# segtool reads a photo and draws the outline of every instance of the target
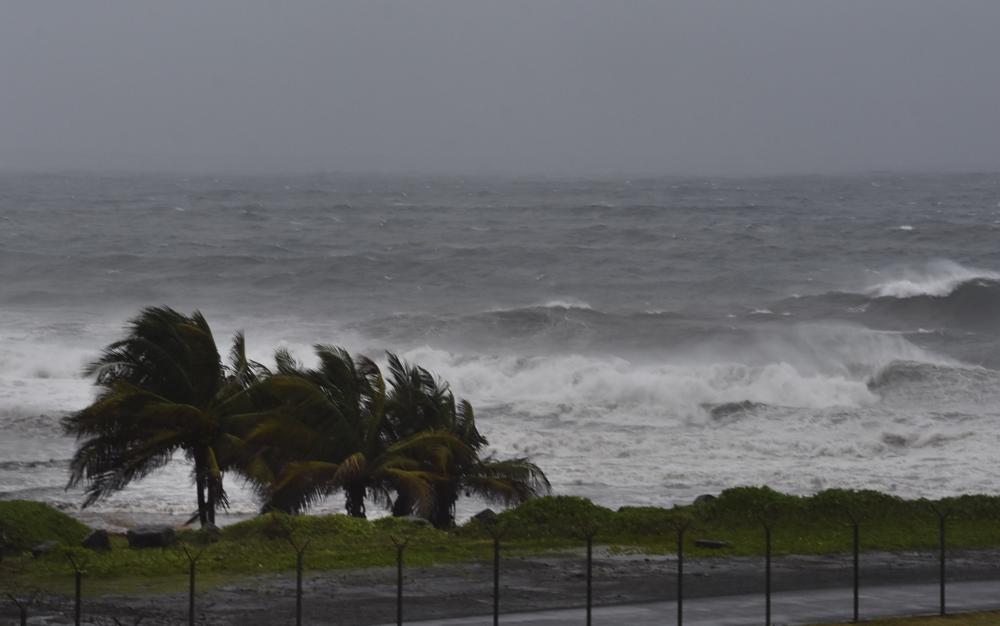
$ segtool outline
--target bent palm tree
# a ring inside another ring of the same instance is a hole
[[[385,384],[377,364],[364,357],[354,359],[344,349],[319,345],[315,347],[320,364],[318,369],[303,369],[284,350],[277,353],[278,372],[261,389],[270,391],[269,402],[274,416],[261,422],[246,438],[247,449],[252,458],[247,464],[249,478],[265,501],[265,506],[296,513],[339,490],[344,491],[348,515],[366,517],[365,499],[370,498],[380,504],[388,503],[393,492],[403,493],[425,511],[432,507],[432,485],[443,477],[434,471],[452,457],[468,458],[472,452],[450,433],[429,431],[413,433],[399,440],[389,436],[385,407]]]
[[[456,402],[446,383],[440,382],[425,369],[404,363],[391,352],[388,356],[391,391],[387,404],[394,432],[399,435],[431,430],[450,433],[471,451],[471,455],[451,456],[441,460],[444,466],[437,469],[442,478],[435,482],[433,505],[426,516],[435,527],[446,529],[454,526],[456,501],[461,493],[474,494],[485,500],[510,506],[549,492],[551,485],[540,468],[524,457],[498,461],[494,457],[480,458],[479,453],[489,442],[477,429],[472,405],[467,401]],[[412,513],[412,502],[403,494],[399,494],[393,506],[394,516]]]
[[[86,376],[95,376],[100,392],[92,405],[63,419],[64,432],[77,438],[78,445],[70,466],[69,487],[86,482],[84,506],[88,506],[167,464],[175,452],[182,451],[193,463],[193,475],[197,493],[198,517],[202,525],[214,523],[215,511],[228,505],[223,485],[223,473],[231,467],[240,439],[234,434],[241,420],[254,412],[246,391],[256,381],[260,366],[246,359],[244,338],[240,332],[235,336],[228,367],[222,364],[211,330],[205,319],[197,310],[189,317],[167,307],[146,308],[130,323],[127,338],[107,346],[101,357],[85,369]]]

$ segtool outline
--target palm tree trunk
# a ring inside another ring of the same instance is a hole
[[[366,514],[364,501],[366,492],[364,485],[358,486],[353,485],[345,488],[345,504],[348,515],[353,517],[362,518],[366,518]]]
[[[399,491],[393,503],[392,512],[393,516],[398,517],[408,516],[413,514],[414,503],[412,498],[407,494]]]
[[[457,486],[450,483],[436,485],[434,495],[435,497],[429,520],[434,527],[444,530],[454,528],[455,508],[458,497],[458,491]]]
[[[197,495],[198,513],[199,522],[202,528],[208,523],[206,512],[207,509],[205,491],[206,486],[204,473],[200,469],[200,465],[196,459],[195,466],[195,475]]]
[[[213,477],[210,476],[206,478],[207,486],[207,492],[208,496],[207,501],[207,510],[206,512],[209,524],[215,525],[215,513],[218,506],[218,495],[219,489]]]

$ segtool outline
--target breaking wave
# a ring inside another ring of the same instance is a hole
[[[594,309],[590,304],[582,300],[574,298],[557,298],[538,305],[532,308],[576,309],[591,310]]]
[[[920,271],[904,270],[899,277],[878,283],[868,289],[867,293],[876,297],[908,298],[923,296],[934,296],[938,297],[951,295],[963,285],[974,284],[983,281],[994,283],[1000,280],[1000,273],[979,269],[966,267],[953,261],[941,260],[928,263],[925,269]]]
[[[934,403],[939,406],[946,404],[993,404],[1000,401],[1000,372],[993,369],[956,364],[952,365],[907,361],[896,361],[877,372],[867,382],[868,389],[890,402],[904,402],[908,404]]]
[[[784,300],[781,305],[801,319],[850,319],[874,328],[902,330],[926,334],[928,328],[946,328],[977,331],[986,330],[1000,330],[1000,274],[983,270],[974,270],[951,263],[944,265],[952,271],[926,274],[923,278],[905,278],[882,283],[871,288],[864,293],[836,292]]]
[[[860,407],[878,402],[878,396],[868,388],[865,381],[842,374],[807,373],[786,362],[755,365],[727,362],[702,365],[635,363],[619,358],[576,355],[525,357],[491,355],[472,357],[425,347],[406,353],[406,358],[416,361],[450,381],[457,394],[467,397],[478,407],[540,418],[556,416],[560,419],[591,418],[620,422],[652,420],[656,423],[704,416],[708,413],[731,413],[732,407],[757,407],[766,405],[817,409],[837,406]]]

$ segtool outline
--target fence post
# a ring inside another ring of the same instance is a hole
[[[81,626],[82,606],[82,579],[84,572],[84,568],[86,565],[86,560],[77,562],[71,552],[66,552],[66,557],[70,563],[74,571],[74,588],[75,592],[74,601],[74,626]]]
[[[677,578],[676,585],[677,611],[676,622],[677,626],[682,626],[683,622],[683,580],[684,558],[684,540],[686,532],[691,524],[691,520],[686,518],[677,518],[672,521],[672,526],[676,533],[677,547]]]
[[[403,622],[403,581],[404,551],[411,537],[400,538],[393,535],[390,538],[396,549],[397,573],[396,616],[397,626],[402,626]]]
[[[182,546],[182,550],[188,561],[189,585],[188,610],[188,626],[195,626],[195,600],[196,578],[196,564],[203,554],[206,548],[203,548],[195,553],[188,550],[187,546]]]
[[[303,553],[299,550],[296,554],[296,626],[302,626],[302,611],[303,591],[302,587],[303,569]]]
[[[23,584],[15,583],[5,591],[4,595],[17,607],[19,616],[19,624],[22,626],[27,626],[28,615],[29,607],[34,604],[40,592],[38,589],[27,589]],[[23,573],[26,567],[23,557],[19,557],[10,573],[13,577]],[[17,594],[24,594],[20,599]]]
[[[586,542],[586,570],[585,574],[586,586],[586,626],[591,626],[592,622],[592,617],[593,595],[592,590],[593,574],[593,541],[599,529],[597,523],[593,520],[588,520],[581,525],[579,530],[580,534]]]
[[[402,626],[403,620],[403,564],[404,550],[405,546],[397,546],[397,626]]]
[[[284,527],[287,540],[295,552],[296,556],[296,626],[302,626],[303,600],[303,582],[304,554],[312,540],[308,538],[305,542],[300,543],[296,540],[294,527],[287,523]]]
[[[586,552],[586,626],[592,626],[592,555],[593,539],[594,535],[591,533],[586,536],[587,541]]]
[[[771,578],[772,552],[772,526],[766,522],[764,526],[765,530],[765,626],[771,626],[772,599]]]
[[[938,517],[939,545],[939,613],[942,617],[946,615],[946,522],[950,512],[931,503],[931,508]]]
[[[860,537],[859,518],[852,512],[848,510],[848,515],[851,521],[852,527],[853,547],[852,551],[853,555],[853,614],[852,623],[859,623],[859,586],[860,570],[859,566],[860,544]]]
[[[303,581],[304,555],[312,539],[307,539],[303,542],[299,542],[296,537],[296,529],[294,525],[287,517],[283,517],[277,513],[272,513],[272,519],[282,530],[285,538],[293,549],[296,556],[296,615],[295,620],[296,626],[302,626],[303,602]]]
[[[484,527],[493,540],[493,626],[499,626],[499,611],[500,589],[499,583],[500,567],[500,543],[504,530],[494,518],[490,520],[481,522]]]
[[[15,595],[8,593],[7,596],[14,604],[18,608],[19,614],[19,622],[20,626],[27,626],[28,614],[28,607],[33,604],[38,594],[36,590],[28,599],[24,601],[19,600]]]
[[[765,579],[765,626],[771,626],[772,604],[772,566],[773,530],[777,516],[777,504],[774,502],[770,502],[760,508],[759,513],[759,521],[764,529],[765,567],[764,577]]]
[[[82,576],[79,571],[75,573],[75,591],[74,614],[74,626],[80,626],[81,622],[82,606]]]
[[[677,621],[677,625],[681,626],[683,622],[683,545],[685,530],[684,528],[679,528],[677,534]]]
[[[195,622],[195,602],[196,570],[196,564],[194,560],[191,560],[189,564],[189,597],[188,618],[189,626],[194,626]]]
[[[500,551],[500,536],[493,536],[493,551],[494,555],[493,564],[493,593],[494,597],[493,616],[493,622],[494,626],[498,626],[499,622],[499,573]]]
[[[946,516],[939,514],[939,542],[940,552],[939,556],[940,578],[940,615],[943,616],[946,614],[946,591],[945,570],[946,566],[945,561],[946,537]]]

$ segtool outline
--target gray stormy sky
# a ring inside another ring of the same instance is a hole
[[[1000,170],[1000,0],[652,0],[468,0],[258,1],[254,0],[78,1],[6,0],[0,7],[0,169],[333,170],[447,173],[648,174],[748,174],[888,170]]]

